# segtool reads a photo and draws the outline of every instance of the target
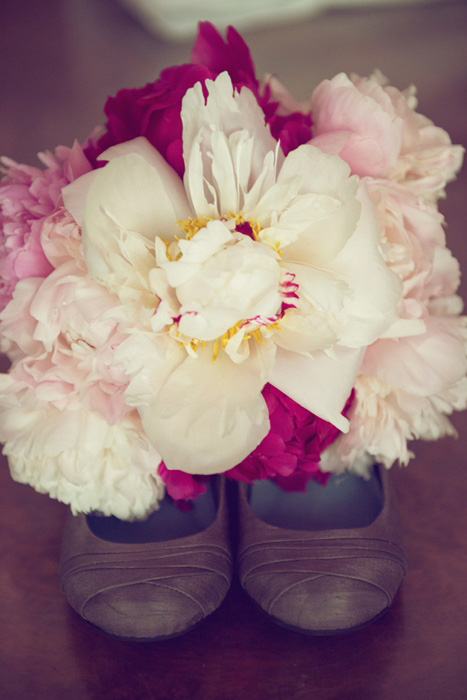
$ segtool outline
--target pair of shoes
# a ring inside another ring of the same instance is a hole
[[[284,492],[271,481],[258,482],[251,487],[241,483],[239,491],[239,536],[238,567],[241,584],[248,594],[275,622],[300,632],[311,634],[333,634],[357,629],[379,617],[391,604],[406,571],[394,498],[386,470],[376,470],[369,481],[347,474],[331,478],[325,487],[310,480],[305,494]],[[85,619],[107,632],[124,638],[145,640],[172,637],[189,630],[220,606],[231,584],[232,558],[228,535],[228,514],[224,477],[211,480],[218,493],[208,492],[196,500],[191,513],[180,513],[171,501],[164,501],[160,509],[144,523],[125,523],[113,518],[69,516],[62,545],[61,588],[74,609]]]
[[[239,500],[240,536],[238,558],[239,575],[242,586],[257,605],[278,624],[302,633],[322,635],[343,633],[356,630],[379,618],[389,608],[406,572],[406,564],[394,493],[387,470],[376,467],[368,481],[348,473],[331,477],[325,488],[313,481],[309,482],[306,493],[287,494],[287,498],[282,497],[278,488],[271,482],[263,482],[250,489],[242,484]],[[283,513],[283,502],[288,506]]]
[[[188,631],[219,607],[230,587],[232,575],[232,558],[229,540],[225,479],[211,480],[207,493],[198,497],[192,510],[186,513],[180,511],[171,499],[166,498],[157,511],[144,522],[124,522],[112,517],[68,515],[63,535],[60,567],[61,587],[70,604],[82,618],[110,634],[126,639],[144,641],[173,637]]]

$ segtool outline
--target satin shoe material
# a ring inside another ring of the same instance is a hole
[[[128,544],[108,541],[95,536],[90,529],[85,515],[69,516],[66,522],[62,545],[61,568],[61,587],[70,604],[81,617],[108,633],[124,638],[142,640],[165,638],[183,633],[194,626],[219,607],[231,584],[232,560],[229,541],[225,482],[222,478],[219,482],[218,510],[215,519],[205,530],[192,535],[166,541]]]
[[[238,561],[240,582],[249,595],[275,622],[303,633],[314,634],[336,634],[360,628],[380,616],[390,606],[406,572],[406,564],[393,489],[389,481],[387,469],[381,468],[380,475],[384,501],[380,513],[371,524],[360,528],[317,530],[292,530],[270,525],[260,520],[251,509],[248,499],[248,486],[242,483],[239,496],[239,512],[240,534]]]

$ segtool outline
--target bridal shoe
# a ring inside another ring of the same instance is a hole
[[[61,566],[61,587],[70,604],[81,617],[108,633],[125,638],[137,640],[160,639],[178,635],[190,629],[219,607],[230,587],[232,562],[228,537],[228,521],[224,479],[212,480],[218,487],[217,495],[211,488],[196,500],[193,509],[187,513],[180,512],[172,501],[166,497],[161,506],[147,521],[130,523],[113,518],[70,514],[66,522],[62,545]]]
[[[310,480],[305,493],[286,493],[271,481],[255,482],[255,486],[241,485],[239,497],[240,539],[238,557],[240,582],[251,598],[277,623],[305,634],[335,634],[355,630],[375,620],[389,608],[406,572],[406,566],[393,489],[386,469],[377,467],[368,481],[348,473],[331,477],[326,486]]]

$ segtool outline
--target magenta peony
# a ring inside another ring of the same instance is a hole
[[[313,414],[268,383],[262,392],[268,406],[271,428],[269,433],[252,453],[237,466],[225,473],[230,478],[250,483],[257,479],[271,479],[286,490],[303,490],[311,477],[325,484],[329,475],[320,470],[319,465],[322,451],[337,438],[340,432],[335,426]],[[346,415],[352,400],[350,396],[342,414]]]
[[[161,478],[167,492],[171,498],[181,505],[185,502],[196,499],[200,495],[206,492],[206,488],[203,482],[209,481],[210,477],[201,477],[192,475],[179,470],[168,470],[163,461],[158,466],[158,474]]]
[[[104,109],[107,119],[104,134],[95,142],[90,140],[85,151],[89,159],[96,165],[96,158],[109,147],[143,135],[164,157],[180,176],[184,174],[185,165],[183,159],[181,105],[184,94],[199,81],[204,85],[206,80],[215,78],[226,70],[229,74],[234,88],[239,90],[243,87],[249,88],[256,97],[275,138],[280,141],[285,154],[311,139],[311,116],[300,112],[284,115],[277,114],[278,101],[271,101],[268,87],[261,87],[256,77],[249,49],[242,38],[232,26],[227,29],[226,41],[209,22],[202,22],[191,56],[191,63],[165,69],[158,79],[141,88],[120,90],[116,96],[108,99]]]

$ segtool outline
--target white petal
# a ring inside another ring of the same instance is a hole
[[[212,218],[216,218],[220,215],[217,194],[214,187],[209,183],[212,178],[209,161],[203,156],[203,152],[201,146],[203,138],[202,133],[198,133],[192,140],[189,146],[184,146],[185,173],[184,178],[185,189],[188,194],[190,203],[193,210],[199,216],[204,216]]]
[[[379,226],[376,215],[365,188],[361,185],[359,192],[359,199],[362,205],[361,215],[355,232],[335,260],[330,263],[330,268],[344,280],[353,292],[346,297],[345,316],[347,323],[341,334],[341,343],[350,347],[368,345],[377,340],[398,318],[397,307],[402,295],[402,286],[399,277],[387,267],[379,248]]]
[[[415,319],[397,318],[380,337],[383,338],[400,338],[410,336],[423,334],[426,330],[426,325],[424,321],[420,319]]]
[[[226,214],[229,212],[236,212],[241,208],[240,195],[240,189],[237,177],[236,162],[237,160],[235,150],[229,142],[229,138],[223,133],[217,130],[211,134],[212,171],[213,181],[217,184],[218,198],[218,210],[220,214]],[[237,132],[244,138],[248,136],[248,131]]]
[[[147,289],[146,277],[154,263],[154,242],[156,235],[172,237],[178,230],[175,222],[188,213],[186,202],[181,201],[180,189],[181,183],[179,179],[177,185],[173,185],[173,171],[164,161],[160,171],[150,165],[142,155],[133,153],[112,159],[105,167],[97,171],[86,198],[83,232],[83,248],[89,273],[98,281],[121,295],[118,289],[132,288],[136,290]]]
[[[357,187],[357,179],[350,176],[350,168],[341,158],[321,152],[318,148],[308,144],[300,146],[288,154],[281,168],[278,179],[279,182],[298,176],[302,179],[300,193],[304,194],[310,192],[333,196],[338,196],[342,199],[355,195]]]
[[[266,159],[270,162],[269,152],[276,152],[277,144],[265,123],[264,113],[259,106],[256,98],[248,88],[243,87],[239,93],[235,91],[228,73],[224,71],[214,81],[206,80],[208,97],[205,101],[202,85],[198,83],[184,95],[181,114],[183,125],[184,158],[186,166],[185,183],[193,208],[198,215],[213,216],[213,208],[217,209],[217,215],[226,215],[230,209],[237,211],[242,207],[241,193],[252,186],[263,171]]]
[[[253,347],[249,359],[237,366],[221,351],[213,363],[211,350],[199,351],[196,358],[189,357],[172,374],[149,406],[139,409],[146,435],[160,453],[168,468],[198,474],[220,473],[234,466],[246,457],[266,435],[269,429],[268,409],[261,394],[273,356],[274,348],[272,344]]]
[[[190,212],[183,191],[183,185],[170,166],[158,155],[160,159],[157,168],[150,165],[145,157],[138,153],[130,153],[111,160],[106,166],[96,172],[94,180],[89,190],[86,203],[85,222],[88,237],[92,239],[98,237],[101,227],[106,233],[107,217],[103,222],[103,212],[107,213],[122,228],[128,231],[134,231],[153,242],[157,234],[163,237],[171,236],[179,232],[176,222],[187,217]]]
[[[306,299],[313,304],[313,307],[321,311],[336,314],[342,310],[344,294],[348,293],[349,287],[344,281],[335,277],[327,271],[318,269],[298,263],[290,263],[285,261],[283,267],[294,274],[294,281],[298,283],[300,297]]]
[[[336,257],[354,233],[360,214],[361,206],[356,196],[358,183],[357,177],[349,177],[349,168],[339,157],[324,154],[312,146],[301,146],[287,156],[278,178],[278,184],[298,180],[300,184],[297,200],[293,202],[279,219],[279,228],[295,228],[299,236],[295,236],[296,242],[292,239],[284,252],[285,259],[309,263],[326,268],[331,260]]]
[[[115,352],[114,359],[119,368],[132,379],[125,391],[125,401],[128,405],[139,407],[150,403],[173,371],[182,363],[186,356],[185,350],[177,342],[167,335],[156,336],[152,333],[139,332],[135,330],[130,336],[119,345]]]
[[[210,306],[203,308],[195,302],[191,302],[190,308],[181,307],[181,317],[179,323],[179,329],[180,333],[188,337],[197,338],[206,341],[210,341],[220,337],[231,327],[238,321],[238,312],[234,309],[226,309],[221,306]]]
[[[79,226],[83,225],[84,212],[86,199],[90,187],[95,178],[97,171],[91,171],[80,177],[62,189],[62,195],[65,206]]]
[[[99,156],[99,160],[112,161],[123,156],[134,154],[142,156],[149,165],[156,170],[159,176],[159,181],[156,186],[158,191],[152,193],[151,198],[156,200],[158,214],[157,225],[163,228],[165,232],[164,236],[171,238],[170,232],[179,234],[179,228],[173,225],[178,221],[187,219],[191,212],[189,208],[183,183],[178,175],[162,156],[149,142],[145,137],[139,137],[130,141],[112,146]],[[154,225],[150,231],[150,237],[153,241]]]
[[[216,220],[208,222],[206,227],[201,229],[191,240],[180,240],[178,244],[183,256],[183,263],[203,263],[216,253],[222,249],[225,244],[233,240],[232,234],[224,223]]]
[[[328,315],[314,311],[309,314],[305,314],[290,309],[280,321],[280,330],[274,334],[273,338],[277,345],[287,350],[306,354],[331,347],[339,340],[336,329]]]
[[[322,351],[318,351],[311,356],[305,356],[282,349],[278,349],[274,366],[269,379],[270,383],[308,410],[331,423],[343,432],[347,432],[349,424],[347,419],[343,417],[341,413],[352,390],[363,356],[363,349],[354,350],[336,346],[333,350],[332,359]]]

